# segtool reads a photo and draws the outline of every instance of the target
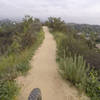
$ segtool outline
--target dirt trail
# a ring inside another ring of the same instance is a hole
[[[39,49],[37,51],[35,55],[31,61],[31,65],[32,67],[29,72],[29,74],[25,77],[19,77],[17,80],[19,84],[20,84],[22,88],[21,89],[20,96],[19,94],[18,100],[27,100],[28,96],[33,89],[36,88],[40,88],[42,93],[42,96],[43,100],[87,100],[85,99],[79,99],[79,95],[77,91],[78,90],[73,87],[71,87],[71,86],[67,81],[67,83],[62,79],[57,70],[58,66],[56,62],[56,43],[53,38],[53,37],[49,32],[47,27],[43,27],[43,29],[45,33],[45,38],[43,43]]]

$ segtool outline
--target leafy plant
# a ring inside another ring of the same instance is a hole
[[[100,98],[100,81],[98,79],[98,75],[96,71],[92,70],[91,70],[87,79],[86,83],[85,90],[88,96],[91,97],[91,100],[99,100]]]
[[[16,95],[18,94],[18,90],[19,90],[16,83],[14,82],[16,81],[7,81],[1,82],[0,80],[0,100],[14,100]]]
[[[65,78],[69,80],[74,84],[81,84],[79,83],[83,84],[84,83],[85,84],[86,83],[86,79],[88,70],[86,67],[86,64],[84,60],[82,59],[84,58],[80,56],[76,57],[75,55],[74,59],[71,57],[67,57],[63,59],[64,58],[61,58],[59,64],[60,62],[60,68],[61,72]]]

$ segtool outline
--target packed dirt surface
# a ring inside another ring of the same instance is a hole
[[[37,51],[33,58],[32,57],[31,64],[32,68],[30,70],[27,76],[24,77],[24,76],[18,78],[17,80],[21,87],[20,96],[19,94],[18,100],[28,100],[28,97],[31,91],[35,88],[40,88],[42,93],[42,100],[87,100],[83,95],[80,99],[80,97],[77,89],[74,87],[68,82],[64,81],[58,72],[58,66],[56,62],[56,43],[52,36],[49,32],[47,27],[43,27],[43,29],[45,33],[45,38],[41,46]],[[82,99],[83,98],[85,99]]]

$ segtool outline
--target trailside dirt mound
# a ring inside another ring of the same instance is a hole
[[[35,55],[31,61],[31,64],[32,68],[30,70],[28,75],[24,77],[19,77],[17,80],[21,87],[20,96],[19,94],[18,100],[27,100],[30,93],[34,88],[40,88],[42,93],[42,100],[87,100],[86,98],[82,99],[83,97],[80,99],[78,92],[76,88],[71,86],[69,83],[70,82],[66,82],[62,79],[57,70],[58,66],[56,62],[56,43],[52,36],[49,32],[47,27],[43,27],[43,29],[45,33],[45,38],[43,43],[39,49],[37,51]]]

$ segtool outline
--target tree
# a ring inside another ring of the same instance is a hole
[[[65,22],[62,20],[61,20],[60,16],[59,18],[53,17],[49,17],[47,22],[46,23],[48,26],[52,28],[56,31],[61,31],[65,32],[67,29]]]

